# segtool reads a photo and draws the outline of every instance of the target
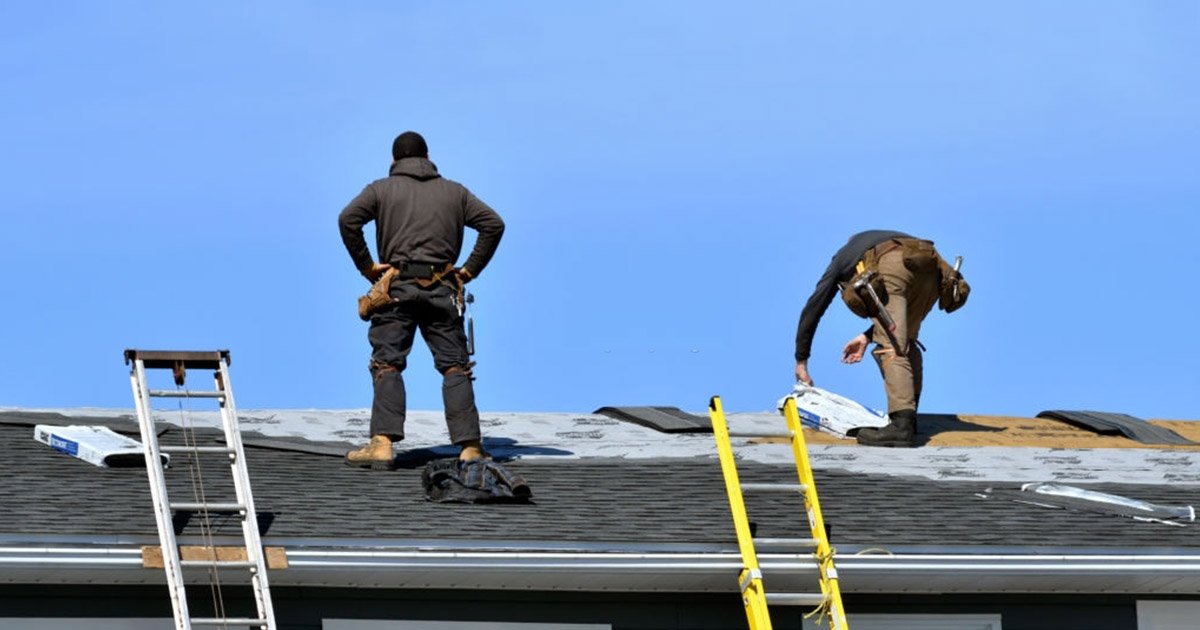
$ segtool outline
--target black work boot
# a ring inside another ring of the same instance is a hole
[[[895,447],[915,447],[916,419],[916,411],[906,409],[896,411],[889,414],[889,424],[881,428],[865,428],[860,430],[857,436],[857,440],[859,444],[870,446]]]

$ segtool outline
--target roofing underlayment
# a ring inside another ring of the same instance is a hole
[[[1102,435],[1049,419],[926,414],[920,417],[918,440],[923,446],[913,449],[879,449],[860,447],[853,441],[806,429],[813,468],[872,474],[912,476],[948,481],[1031,481],[1200,484],[1200,446],[1174,445],[1152,447],[1120,436]],[[483,413],[481,420],[487,450],[499,459],[564,460],[599,458],[645,459],[716,457],[711,434],[669,433],[596,414],[535,413]],[[366,441],[369,410],[266,410],[240,412],[246,446],[292,450],[336,457]],[[405,449],[414,462],[455,455],[458,449],[447,444],[442,413],[417,411],[409,413]],[[741,460],[769,464],[791,463],[790,445],[782,439],[735,439],[734,444]],[[52,410],[66,424],[93,424],[99,422],[120,432],[136,433],[136,425],[127,410]],[[727,414],[732,431],[771,432],[784,429],[783,417],[773,412]],[[47,412],[0,411],[0,425],[49,423]],[[191,412],[186,419],[199,427],[219,427],[217,412]],[[1200,422],[1160,422],[1187,437],[1200,437]],[[178,411],[157,411],[158,420],[177,425],[185,421]]]

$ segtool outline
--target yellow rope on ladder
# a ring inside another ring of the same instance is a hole
[[[823,572],[821,580],[823,598],[821,603],[811,611],[804,615],[804,619],[809,619],[817,615],[814,625],[820,626],[823,620],[829,617],[832,605],[831,599],[824,585],[825,581]],[[836,548],[831,546],[827,554],[814,553],[818,563],[818,571],[821,571],[826,561],[832,562],[833,557],[836,553]]]

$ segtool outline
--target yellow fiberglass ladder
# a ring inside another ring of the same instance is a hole
[[[719,396],[710,400],[710,415],[728,496],[739,548],[743,561],[743,568],[738,577],[743,602],[751,630],[768,630],[772,627],[767,604],[791,606],[815,606],[813,613],[829,620],[831,630],[848,630],[832,550],[826,534],[801,423],[794,399],[788,397],[784,409],[788,433],[730,432]],[[820,593],[766,593],[745,506],[742,493],[803,493],[812,539],[756,539],[765,545],[814,548],[819,569]],[[757,438],[786,438],[790,440],[800,483],[740,483],[730,437]]]

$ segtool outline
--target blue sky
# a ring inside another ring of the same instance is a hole
[[[926,322],[926,411],[1030,415],[1047,408],[1089,408],[1168,418],[1196,418],[1200,375],[1194,347],[1200,234],[1200,4],[1081,1],[1056,3],[724,2],[201,3],[186,7],[134,2],[11,2],[0,5],[0,266],[4,289],[0,342],[6,353],[0,407],[131,407],[122,348],[230,348],[241,407],[368,407],[366,328],[354,315],[354,299],[366,288],[339,241],[335,215],[368,181],[386,174],[391,138],[407,128],[424,133],[443,175],[464,183],[502,214],[509,228],[496,258],[477,282],[478,400],[484,410],[586,411],[611,404],[660,404],[698,410],[716,393],[734,410],[767,409],[793,385],[793,340],[798,312],[833,252],[856,230],[889,227],[934,239],[945,255],[962,254],[974,289],[969,306],[951,316],[936,311]],[[879,407],[884,397],[874,365],[839,365],[840,346],[864,326],[836,302],[819,327],[810,368],[817,384]],[[440,409],[440,378],[420,341],[406,375],[412,409]]]

